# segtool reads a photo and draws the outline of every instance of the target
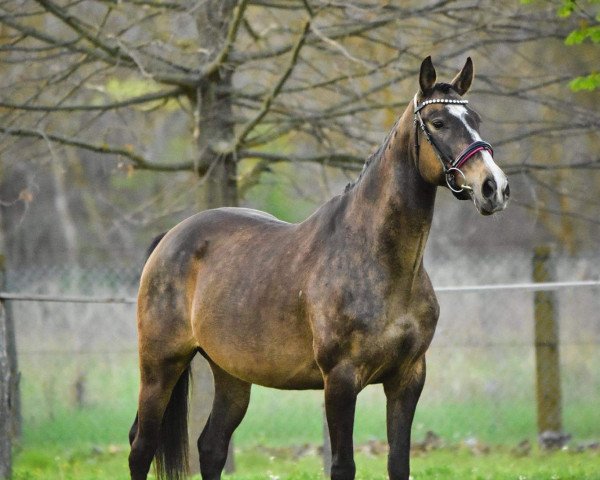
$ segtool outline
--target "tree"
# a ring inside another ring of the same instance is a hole
[[[479,98],[496,97],[488,104],[511,105],[520,111],[520,118],[512,118],[508,109],[487,113],[501,139],[494,144],[516,160],[504,167],[511,173],[537,178],[547,172],[596,169],[599,160],[592,155],[529,162],[521,143],[533,137],[543,140],[546,149],[557,152],[563,135],[589,137],[599,124],[597,109],[565,97],[562,86],[574,76],[564,72],[575,63],[562,53],[562,41],[573,28],[572,23],[557,26],[552,21],[556,8],[531,9],[524,5],[500,6],[490,1],[441,0],[426,2],[385,3],[366,1],[339,2],[258,0],[183,2],[136,0],[123,2],[103,1],[8,0],[0,6],[2,93],[0,97],[0,131],[14,139],[3,143],[4,167],[47,162],[61,166],[53,169],[54,189],[70,183],[77,158],[118,168],[125,174],[147,170],[158,172],[192,172],[200,178],[198,200],[200,207],[234,205],[275,164],[308,162],[356,171],[414,91],[415,72],[422,57],[433,52],[437,63],[450,70],[461,64],[467,52],[475,58],[479,74]],[[64,201],[57,197],[56,206],[61,207],[65,244],[82,249]],[[534,198],[520,200],[526,208],[547,210],[552,217],[556,207],[538,204]],[[167,133],[181,138],[184,146],[174,158]],[[549,61],[541,65],[529,54],[536,49]],[[79,153],[69,161],[69,148]],[[577,210],[574,218],[590,216]],[[589,69],[589,62],[583,61],[582,70]]]
[[[348,135],[370,146],[373,139],[361,132],[361,127],[374,125],[364,113],[375,115],[405,104],[405,97],[389,102],[389,87],[414,76],[418,48],[397,32],[412,32],[426,20],[432,29],[442,26],[453,35],[455,44],[441,56],[444,63],[477,49],[483,44],[522,43],[540,39],[560,37],[561,33],[535,25],[523,28],[528,18],[519,12],[506,12],[493,26],[482,12],[468,30],[457,15],[471,7],[464,2],[439,1],[418,7],[379,6],[366,2],[326,3],[259,1],[180,3],[140,1],[123,2],[89,1],[60,4],[50,0],[2,3],[5,72],[3,108],[2,131],[15,136],[38,138],[46,146],[50,142],[122,157],[130,168],[169,171],[194,169],[199,176],[209,172],[217,158],[256,159],[266,162],[301,160],[343,165],[362,164],[364,156],[351,147],[342,153],[333,150],[333,141]],[[121,126],[124,121],[111,113],[122,112],[132,116],[141,107],[158,111],[171,109],[175,100],[189,112],[198,149],[190,160],[158,162],[156,152],[146,151],[130,132],[90,132],[104,116]],[[310,143],[305,152],[298,147],[287,153],[267,151],[274,142],[293,133]],[[503,22],[510,19],[518,23],[509,33]],[[65,113],[80,122],[66,122]],[[468,42],[467,30],[477,34]]]

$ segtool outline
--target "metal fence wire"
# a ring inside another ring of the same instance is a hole
[[[427,356],[428,376],[413,428],[413,438],[420,439],[430,430],[447,443],[463,442],[513,444],[537,437],[536,384],[535,291],[524,289],[467,291],[439,288],[441,313],[436,334]],[[82,441],[127,443],[127,432],[136,410],[138,382],[134,304],[108,304],[29,302],[11,302],[16,329],[25,431],[35,437],[37,431],[50,431],[43,426],[53,425],[50,441],[61,443],[69,435],[82,435]],[[600,409],[596,408],[600,392],[600,286],[563,288],[553,292],[558,328],[558,348],[563,430],[580,442],[600,438]],[[259,445],[266,447],[319,444],[322,438],[322,392],[280,392],[255,386],[248,414],[236,433],[236,447]],[[86,268],[51,266],[8,270],[8,291],[55,295],[135,296],[141,266],[117,266]],[[491,257],[469,256],[426,258],[426,264],[435,287],[456,287],[458,282],[467,285],[531,283],[532,279],[532,251],[510,252]],[[381,386],[371,386],[359,395],[354,439],[360,445],[385,440],[385,403]],[[554,256],[552,281],[598,280],[599,256]]]

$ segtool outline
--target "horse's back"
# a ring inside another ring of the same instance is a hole
[[[223,207],[204,211],[185,219],[165,234],[148,259],[145,270],[154,270],[166,267],[180,274],[190,267],[190,263],[197,259],[205,258],[215,253],[215,247],[232,244],[243,238],[247,239],[260,232],[274,231],[288,229],[292,225],[284,222],[265,212],[246,208]]]

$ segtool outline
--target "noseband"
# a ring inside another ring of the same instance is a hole
[[[457,173],[461,175],[466,182],[466,177],[460,168],[473,156],[480,151],[488,151],[493,157],[493,150],[491,145],[485,141],[479,140],[472,143],[463,150],[457,157],[453,159],[446,156],[439,147],[422,119],[420,112],[425,106],[432,104],[467,104],[468,100],[448,99],[430,99],[418,104],[416,94],[414,100],[415,147],[416,151],[416,157],[418,160],[420,151],[419,134],[418,129],[420,127],[425,136],[426,140],[431,144],[436,155],[442,166],[447,186],[452,192],[455,197],[461,200],[469,199],[470,196],[468,192],[473,189],[469,186],[464,184],[458,186],[453,173]]]

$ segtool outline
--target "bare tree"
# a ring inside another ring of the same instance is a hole
[[[37,137],[43,144],[54,143],[122,157],[131,168],[173,171],[194,169],[201,177],[219,164],[233,164],[249,157],[265,162],[288,161],[311,161],[343,166],[362,164],[365,149],[373,143],[372,131],[381,114],[405,105],[406,94],[390,99],[390,88],[413,76],[422,52],[438,50],[443,64],[457,63],[466,53],[487,52],[492,47],[516,45],[562,38],[555,25],[545,26],[548,16],[495,6],[491,3],[441,0],[425,3],[378,6],[378,2],[239,1],[163,2],[135,1],[125,2],[89,1],[56,3],[50,0],[4,1],[2,5],[3,67],[2,131],[18,137]],[[176,100],[189,114],[197,150],[189,159],[160,161],[145,145],[146,136],[126,129],[132,114],[142,111],[143,117],[172,107]],[[508,83],[486,78],[486,82],[500,94],[539,102],[533,93],[561,81],[561,76],[547,76],[544,70],[544,84],[531,79],[526,92],[509,91]],[[116,95],[106,85],[114,78],[144,85],[142,94]],[[293,134],[297,139],[290,152],[271,151],[269,147]],[[111,127],[99,123],[105,118]],[[234,170],[227,177],[235,180]]]
[[[560,193],[554,191],[549,202],[541,203],[539,179],[559,190],[591,181],[584,173],[599,167],[593,135],[600,123],[595,101],[571,94],[565,86],[575,74],[588,72],[593,53],[584,46],[566,56],[563,41],[577,19],[564,24],[556,20],[554,6],[500,5],[490,0],[432,0],[424,2],[229,0],[180,1],[108,1],[5,0],[0,3],[2,91],[0,98],[0,132],[4,132],[3,162],[16,164],[28,159],[57,162],[66,147],[91,152],[95,161],[116,162],[120,170],[189,171],[202,178],[198,195],[200,207],[238,204],[240,194],[250,189],[275,162],[309,162],[356,171],[413,93],[416,69],[423,56],[432,52],[446,70],[457,68],[467,54],[474,56],[480,73],[476,95],[500,107],[483,112],[495,131],[497,150],[513,160],[504,168],[527,179],[536,196],[516,198],[524,207],[553,216],[557,213],[586,221],[592,218],[580,201],[560,202]],[[156,124],[183,115],[188,119],[186,147],[178,158],[172,158],[164,139],[156,138]],[[591,145],[581,154],[561,153],[565,137],[579,147],[586,141]],[[542,143],[543,155],[532,158],[531,137]],[[72,231],[68,214],[63,217],[65,232]]]

